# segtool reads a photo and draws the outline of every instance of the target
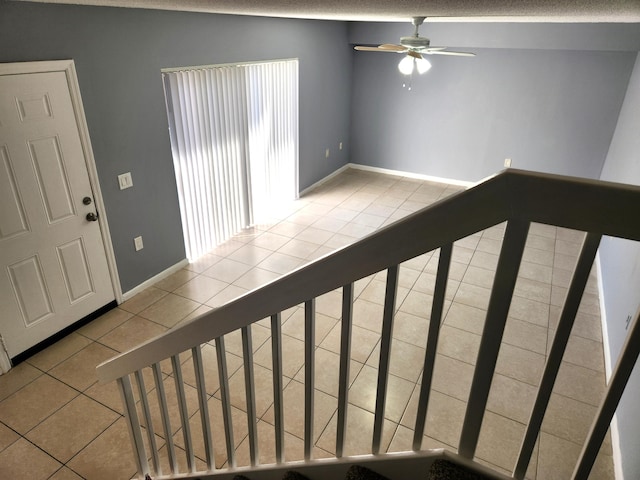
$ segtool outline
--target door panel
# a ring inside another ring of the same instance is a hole
[[[13,357],[115,299],[99,223],[86,221],[86,214],[95,212],[95,204],[82,204],[83,197],[93,197],[82,144],[65,72],[64,71],[0,76],[0,331]]]

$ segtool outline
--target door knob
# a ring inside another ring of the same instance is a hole
[[[91,212],[86,215],[86,220],[89,221],[93,222],[98,220],[98,215],[95,213]]]

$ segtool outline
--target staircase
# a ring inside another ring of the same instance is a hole
[[[198,317],[96,367],[100,382],[117,381],[121,392],[140,479],[148,474],[153,478],[232,479],[242,475],[252,480],[276,480],[293,470],[310,479],[345,478],[353,465],[363,466],[390,480],[424,478],[429,470],[449,464],[470,476],[458,476],[452,471],[431,478],[525,478],[578,308],[603,234],[640,241],[640,187],[509,170],[456,195],[447,198]],[[500,347],[529,229],[532,221],[586,232],[514,468],[507,476],[474,460]],[[457,453],[422,447],[438,343],[454,241],[506,221],[506,228],[489,302]],[[400,264],[437,249],[438,263],[418,405],[413,430],[413,451],[386,454],[383,444],[385,404],[389,390],[388,380]],[[370,454],[353,457],[344,455],[348,428],[347,413],[352,335],[354,284],[360,279],[379,272],[387,278],[381,327],[375,411]],[[339,288],[342,295],[340,360],[336,378],[338,398],[334,457],[314,459],[315,378],[317,368],[315,354],[316,298]],[[640,328],[636,317],[573,473],[573,479],[587,479],[640,350]],[[256,403],[265,400],[257,397],[252,344],[252,327],[255,323],[270,328],[272,373],[273,443],[275,463],[259,464]],[[282,311],[304,304],[304,404],[284,407],[283,380]],[[233,334],[240,337],[246,398],[246,419],[238,418],[232,410],[225,343]],[[290,461],[285,458],[285,421],[290,407],[304,411],[302,460]],[[240,421],[247,428],[249,465],[238,467],[236,441]],[[206,378],[202,344],[214,342],[217,378]],[[197,394],[197,415],[188,407],[184,374],[194,375]],[[219,382],[219,408],[210,415],[207,383]],[[174,381],[169,392],[162,372],[169,370]],[[151,402],[157,404],[159,418],[152,414]]]

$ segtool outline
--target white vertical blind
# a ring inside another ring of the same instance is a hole
[[[297,179],[298,149],[298,60],[288,60],[267,63],[217,66],[165,72],[164,77],[173,156],[187,256],[190,260],[194,260],[248,226],[266,221],[275,204],[296,198],[298,189]]]

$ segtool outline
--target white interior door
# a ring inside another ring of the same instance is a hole
[[[99,222],[87,220],[87,215],[97,213],[69,86],[64,70],[55,72],[0,75],[0,333],[4,339],[10,357],[17,355],[115,299]]]

